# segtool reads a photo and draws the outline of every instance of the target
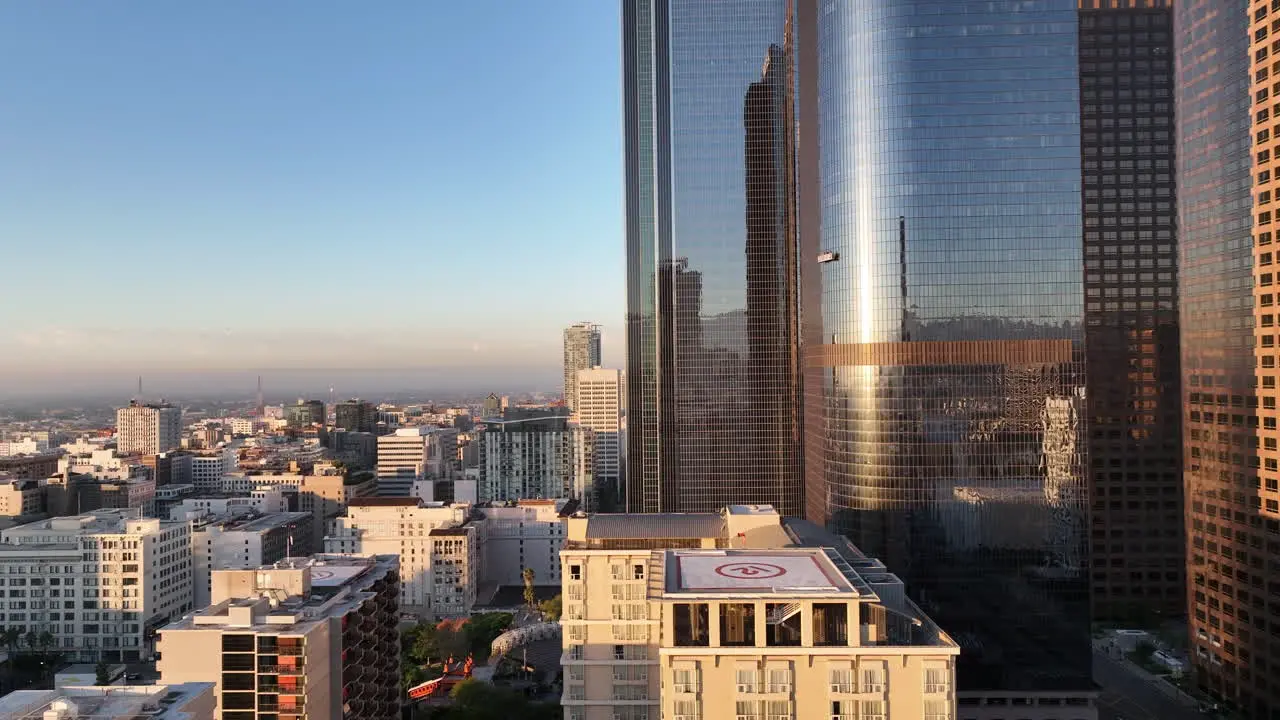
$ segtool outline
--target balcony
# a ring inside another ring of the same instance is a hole
[[[288,656],[297,657],[302,655],[304,650],[302,645],[288,645],[280,644],[276,650],[276,654],[282,656]]]
[[[259,666],[259,673],[264,674],[275,674],[300,675],[303,670],[303,664],[299,663],[296,665],[265,665]]]
[[[947,683],[926,683],[924,686],[924,692],[927,694],[944,694],[950,692],[950,685]]]

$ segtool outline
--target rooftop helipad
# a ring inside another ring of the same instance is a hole
[[[799,549],[786,551],[734,550],[710,551],[668,551],[666,561],[666,588],[668,593],[713,594],[738,593],[853,593],[854,589],[820,549]]]

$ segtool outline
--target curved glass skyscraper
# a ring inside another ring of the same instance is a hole
[[[1081,177],[1076,3],[1072,0],[876,0],[819,3],[817,39],[821,191],[821,343],[805,353],[810,372],[821,376],[821,388],[806,388],[808,399],[820,403],[821,428],[808,427],[810,478],[822,483],[824,520],[907,579],[910,594],[963,646],[959,675],[962,689],[1067,690],[1091,687],[1086,542]]]

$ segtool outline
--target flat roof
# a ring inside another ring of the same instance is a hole
[[[420,505],[421,501],[418,497],[402,496],[364,496],[352,498],[347,503],[348,507],[375,506],[391,506],[416,507]]]
[[[658,538],[724,538],[726,533],[724,517],[717,513],[618,514],[597,514],[590,517],[586,530],[586,538],[616,540]]]
[[[326,564],[322,565],[310,565],[311,586],[316,587],[336,587],[344,585],[369,569],[370,565],[343,565]]]
[[[853,587],[821,549],[802,548],[794,550],[710,550],[666,551],[666,592],[671,593],[707,594],[742,593],[856,593]]]

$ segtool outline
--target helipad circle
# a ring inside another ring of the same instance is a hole
[[[780,566],[768,563],[750,562],[736,562],[719,565],[715,568],[715,572],[724,577],[739,580],[761,580],[775,578],[786,574],[786,569]]]
[[[311,572],[311,578],[313,581],[330,579],[334,577],[333,571],[314,569]]]

